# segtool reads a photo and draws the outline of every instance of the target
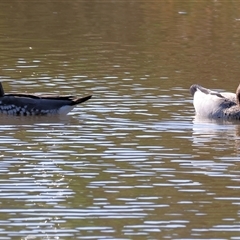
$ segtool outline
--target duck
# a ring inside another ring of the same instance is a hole
[[[217,119],[230,120],[240,120],[240,85],[236,88],[236,93],[226,92],[220,92],[211,90],[203,87],[197,84],[193,84],[190,88],[190,92],[193,97],[193,103],[195,110],[195,114],[200,117],[207,118]]]
[[[28,116],[51,115],[67,115],[75,106],[88,100],[93,96],[89,95],[83,97],[67,96],[49,95],[43,95],[24,93],[5,93],[1,81],[0,84],[0,114]]]

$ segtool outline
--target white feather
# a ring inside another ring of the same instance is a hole
[[[64,106],[63,106],[58,110],[58,114],[63,115],[65,115],[71,111],[74,107],[75,106],[66,105]]]
[[[240,87],[238,87],[237,92],[237,94],[232,93],[228,92],[221,92],[221,93],[204,88],[199,85],[192,85],[190,89],[190,91],[193,96],[193,103],[195,110],[197,116],[200,116],[206,118],[214,118],[235,119],[239,119],[240,117],[240,111],[239,100],[237,100],[240,96]]]

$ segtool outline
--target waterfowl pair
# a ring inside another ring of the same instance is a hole
[[[238,87],[236,91],[236,93],[224,92],[219,92],[211,90],[195,84],[190,87],[190,93],[192,94],[193,98],[193,104],[195,109],[196,115],[201,117],[208,118],[218,119],[233,120],[240,120],[240,84]]]
[[[84,97],[80,98],[72,96],[67,96],[45,95],[40,95],[20,93],[14,94],[16,93],[10,94],[5,94],[1,82],[0,83],[0,113],[11,115],[22,115],[26,116],[31,115],[55,115],[59,114],[61,115],[65,115],[73,109],[76,105],[86,101],[90,99],[91,95]]]

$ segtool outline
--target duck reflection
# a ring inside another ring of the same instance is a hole
[[[240,121],[231,121],[215,119],[208,119],[202,118],[195,116],[193,123],[193,130],[192,134],[193,138],[193,146],[205,145],[211,153],[213,150],[215,153],[211,155],[216,157],[216,151],[222,152],[220,153],[219,158],[229,154],[229,159],[231,158],[230,155],[235,154],[240,155]],[[232,152],[232,150],[234,145],[235,153]]]

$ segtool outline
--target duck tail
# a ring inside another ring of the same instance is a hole
[[[193,97],[195,93],[200,86],[201,89],[201,86],[197,84],[193,84],[190,88],[190,92]]]
[[[91,95],[87,95],[89,96],[78,98],[73,100],[71,105],[74,105],[82,103],[88,100],[93,96]]]
[[[195,93],[197,90],[200,90],[202,93],[207,94],[213,95],[221,98],[224,98],[223,94],[222,96],[221,93],[214,91],[208,89],[201,86],[202,85],[195,84],[190,87],[190,92],[192,95],[193,97]]]

